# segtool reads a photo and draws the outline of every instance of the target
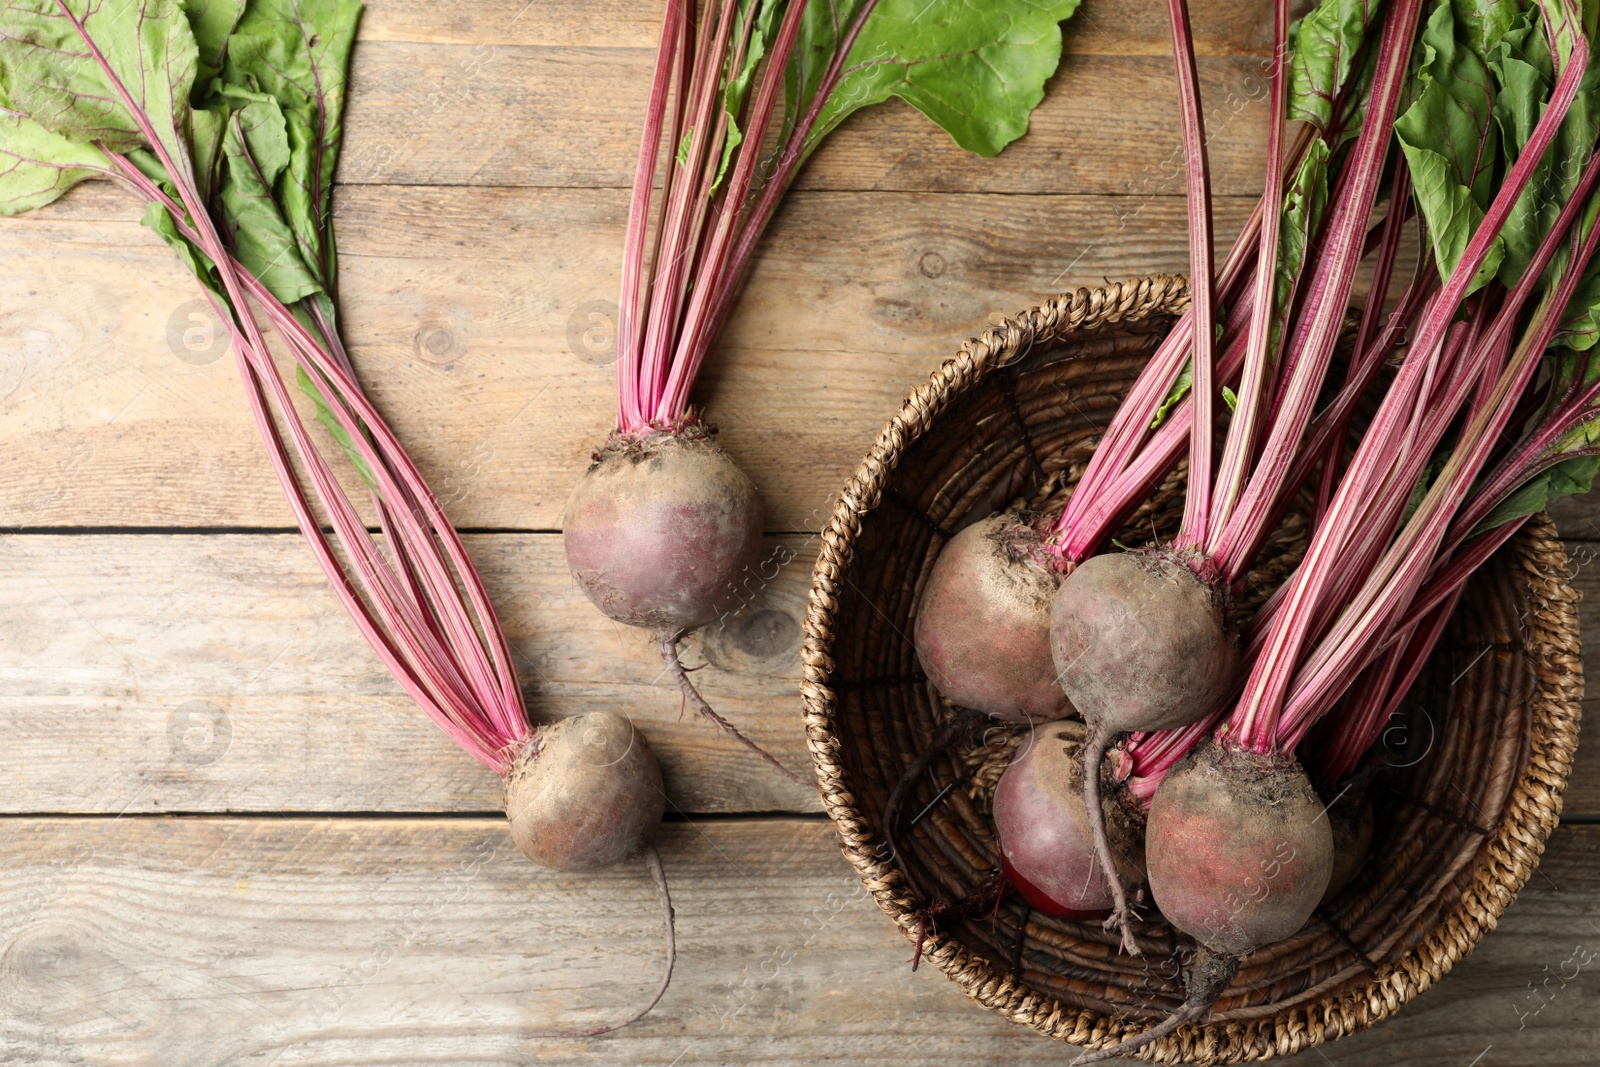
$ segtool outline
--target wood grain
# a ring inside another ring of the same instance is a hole
[[[811,530],[905,394],[996,313],[1013,314],[1065,288],[1186,266],[1182,200],[1113,201],[1069,196],[939,196],[797,193],[780,218],[696,394],[723,428],[723,443],[764,490],[772,530]],[[338,201],[345,334],[360,373],[458,526],[555,530],[570,486],[613,423],[610,327],[626,206],[620,190],[349,189]],[[95,184],[42,212],[0,226],[0,526],[290,526],[293,520],[266,463],[222,336],[175,257],[136,221],[132,203],[109,186]],[[1252,202],[1232,197],[1218,204],[1219,231],[1237,232]]]
[[[11,536],[0,540],[0,670],[7,789],[0,791],[0,812],[498,811],[501,781],[450,743],[389,676],[338,604],[298,534],[228,536]],[[683,706],[649,635],[609,621],[571,583],[558,536],[500,535],[466,538],[513,645],[530,713],[539,720],[599,709],[631,717],[645,730],[663,765],[672,809],[691,812],[820,811],[815,789],[792,784]],[[769,541],[763,564],[743,584],[740,610],[686,642],[686,663],[706,663],[695,682],[724,715],[797,772],[810,776],[798,708],[800,624],[816,546],[804,537]]]
[[[654,49],[658,41],[663,3],[632,0],[485,0],[442,10],[425,0],[370,0],[360,26],[361,42],[390,41],[410,43]],[[1068,55],[1170,55],[1170,36],[1163,12],[1151,4],[1125,0],[1086,0],[1063,26],[1063,46]],[[1264,55],[1271,48],[1271,5],[1257,0],[1194,0],[1189,6],[1193,23],[1195,52],[1200,55]]]
[[[343,183],[626,188],[632,183],[655,49],[369,42],[356,49],[340,178]],[[800,188],[847,191],[1050,192],[1109,195],[1181,194],[1181,149],[1171,60],[1164,55],[1075,55],[1048,84],[1045,102],[1031,115],[1029,133],[992,160],[967,153],[907,104],[895,100],[857,112],[817,151],[796,180]],[[1267,80],[1260,56],[1200,58],[1214,188],[1219,195],[1260,194]]]
[[[790,819],[672,824],[659,837],[676,907],[680,955],[673,983],[656,1012],[616,1035],[586,1040],[538,1039],[537,1030],[598,1025],[623,1015],[651,989],[662,965],[659,906],[641,864],[591,876],[540,873],[511,849],[503,824],[489,819],[218,819],[8,819],[0,856],[8,877],[0,882],[0,1052],[9,1063],[127,1065],[294,1064],[303,1067],[380,1063],[393,1067],[448,1063],[808,1064],[826,1062],[965,1066],[982,1062],[1060,1064],[1070,1051],[969,1003],[934,969],[911,973],[908,946],[872,904],[836,850],[828,823]],[[1600,954],[1600,827],[1559,830],[1524,896],[1467,962],[1394,1020],[1286,1063],[1460,1067],[1492,1045],[1490,1064],[1586,1064],[1600,1034],[1593,1009],[1600,967],[1576,963]],[[1543,1010],[1529,987],[1564,969],[1570,981],[1551,981]]]

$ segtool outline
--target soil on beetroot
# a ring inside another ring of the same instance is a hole
[[[1169,771],[1152,801],[1147,828],[1147,862],[1152,896],[1167,920],[1216,953],[1241,956],[1296,933],[1305,924],[1325,893],[1333,866],[1333,839],[1322,801],[1291,756],[1263,756],[1205,740]]]
[[[1239,644],[1226,594],[1198,576],[1167,550],[1105,553],[1087,560],[1063,581],[1053,600],[1050,623],[1050,641],[1059,683],[1086,720],[1116,735],[1129,730],[1158,730],[1187,725],[1211,711],[1233,684],[1239,663]]]

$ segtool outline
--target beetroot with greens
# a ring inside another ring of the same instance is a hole
[[[1487,5],[1490,18],[1459,19],[1450,5],[1401,0],[1382,12],[1363,124],[1350,157],[1374,178],[1387,158],[1396,169],[1395,190],[1409,186],[1427,243],[1424,267],[1393,313],[1408,340],[1397,372],[1375,387],[1378,407],[1349,456],[1327,453],[1310,544],[1303,562],[1257,616],[1244,651],[1244,685],[1215,730],[1179,761],[1139,767],[1141,740],[1130,746],[1135,775],[1155,771],[1146,842],[1150,889],[1164,916],[1199,944],[1182,1009],[1136,1038],[1079,1062],[1128,1053],[1206,1012],[1245,955],[1297,931],[1325,895],[1336,862],[1328,819],[1301,760],[1336,780],[1350,775],[1420,668],[1468,576],[1552,494],[1586,489],[1594,474],[1595,373],[1586,354],[1597,298],[1595,266],[1600,82],[1589,66],[1594,25],[1566,3]],[[1315,315],[1341,246],[1329,236],[1341,218],[1370,215],[1366,183],[1340,174],[1306,295],[1292,309],[1285,360],[1305,357],[1296,340],[1316,333]],[[1382,285],[1374,289],[1356,344],[1370,344]],[[1346,377],[1358,379],[1371,353],[1358,348]]]
[[[702,7],[668,0],[646,115],[623,258],[618,328],[617,424],[572,493],[563,522],[568,564],[579,587],[609,618],[653,632],[662,657],[687,702],[796,781],[802,781],[719,716],[695,689],[678,657],[683,634],[714,621],[738,603],[737,592],[756,564],[763,513],[757,489],[716,441],[714,428],[691,403],[692,388],[750,267],[759,240],[804,161],[850,113],[897,96],[933,119],[965,148],[988,157],[1022,134],[1062,51],[1059,23],[1075,10],[1078,0],[1022,5],[976,5],[955,0],[712,0]]]

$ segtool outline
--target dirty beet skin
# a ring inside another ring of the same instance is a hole
[[[703,626],[739,602],[740,584],[755,572],[762,525],[761,505],[754,486],[708,434],[688,430],[676,433],[655,433],[636,438],[613,435],[571,493],[564,521],[564,543],[568,565],[585,594],[603,613],[620,622],[660,632],[684,632]]]

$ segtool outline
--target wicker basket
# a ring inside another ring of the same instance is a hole
[[[805,626],[803,698],[808,736],[824,799],[848,857],[884,912],[973,1000],[1054,1038],[1097,1049],[1144,1029],[1181,1000],[1180,939],[1155,915],[1140,939],[1171,947],[1138,960],[1123,956],[1100,926],[1048,919],[1010,895],[992,915],[928,914],[927,900],[956,901],[982,887],[998,863],[985,800],[1004,756],[958,750],[937,762],[906,810],[919,815],[892,857],[882,835],[882,811],[890,789],[950,714],[919,670],[909,634],[921,587],[944,541],[960,527],[1020,497],[1033,499],[1075,479],[1126,388],[1188,295],[1182,279],[1160,277],[1068,294],[992,328],[943,365],[887,425],[845,489],[821,541]],[[1556,821],[1577,737],[1582,680],[1574,594],[1554,529],[1541,515],[1475,576],[1429,668],[1413,690],[1415,734],[1373,791],[1377,827],[1369,860],[1348,888],[1294,937],[1249,957],[1208,1020],[1147,1046],[1141,1056],[1160,1063],[1231,1063],[1288,1054],[1364,1029],[1430,987],[1487,932],[1526,882]]]

